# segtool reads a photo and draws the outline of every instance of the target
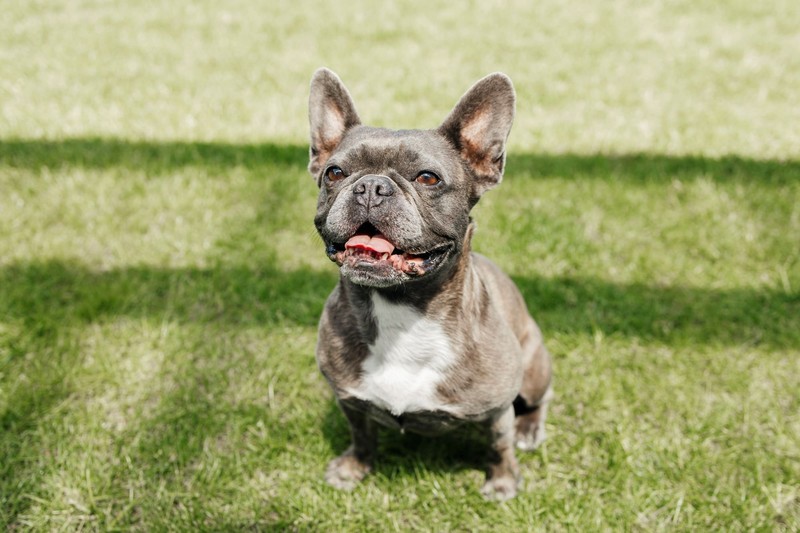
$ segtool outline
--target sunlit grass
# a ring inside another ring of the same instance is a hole
[[[800,261],[800,207],[798,10],[793,3],[484,3],[473,6],[349,3],[271,7],[243,1],[230,3],[153,3],[49,2],[15,4],[0,16],[0,291],[0,524],[14,530],[348,530],[515,531],[538,530],[797,530],[800,525]],[[516,499],[499,506],[479,496],[484,448],[480,436],[468,431],[434,440],[384,433],[376,471],[353,493],[337,493],[321,481],[326,462],[346,447],[349,432],[313,359],[318,314],[336,278],[311,224],[316,188],[306,172],[306,90],[311,71],[322,63],[336,69],[351,88],[364,120],[384,125],[433,127],[473,80],[493,70],[507,71],[516,83],[519,100],[504,183],[478,204],[476,246],[511,273],[541,325],[556,364],[556,393],[544,448],[520,457],[526,487]]]

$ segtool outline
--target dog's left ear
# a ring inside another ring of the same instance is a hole
[[[349,92],[336,74],[325,68],[320,68],[313,75],[310,88],[309,103],[310,143],[310,160],[308,168],[312,175],[317,176],[327,160],[339,144],[347,130],[361,123]]]
[[[510,78],[502,73],[494,73],[478,81],[462,97],[438,129],[455,147],[473,171],[475,178],[472,194],[474,203],[487,190],[498,184],[502,178],[505,161],[505,144],[511,128],[515,111],[515,92]]]

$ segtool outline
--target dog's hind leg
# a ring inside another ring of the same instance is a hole
[[[541,333],[531,318],[527,334],[522,338],[523,360],[523,382],[517,397],[514,402],[515,420],[515,440],[517,448],[524,450],[534,450],[545,438],[545,423],[548,403],[553,396],[551,380],[552,372],[550,356],[542,341]]]
[[[485,498],[503,501],[512,498],[516,495],[520,477],[519,468],[514,452],[514,410],[510,405],[507,409],[497,413],[488,421],[492,442],[492,450],[487,472],[487,479],[481,491]]]

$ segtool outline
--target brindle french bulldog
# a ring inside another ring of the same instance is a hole
[[[482,424],[490,433],[493,452],[482,493],[488,498],[507,499],[516,495],[520,472],[513,448],[534,449],[544,438],[547,403],[551,396],[551,362],[540,332],[514,283],[489,260],[469,250],[474,227],[469,212],[484,192],[501,182],[505,161],[505,146],[515,112],[515,93],[510,78],[498,72],[481,79],[467,92],[437,130],[395,130],[363,126],[347,89],[332,71],[319,68],[311,82],[309,108],[311,138],[309,170],[320,188],[315,225],[325,244],[327,256],[340,267],[340,281],[328,299],[320,322],[316,358],[351,427],[352,445],[328,466],[325,479],[336,488],[351,489],[370,471],[376,451],[377,425],[431,435],[470,422]]]

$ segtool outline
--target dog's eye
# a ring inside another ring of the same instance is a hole
[[[426,171],[421,173],[416,177],[416,181],[422,185],[431,186],[437,185],[441,180],[437,175]]]
[[[345,173],[340,167],[336,166],[332,166],[326,170],[325,175],[329,181],[337,181],[345,177]]]

